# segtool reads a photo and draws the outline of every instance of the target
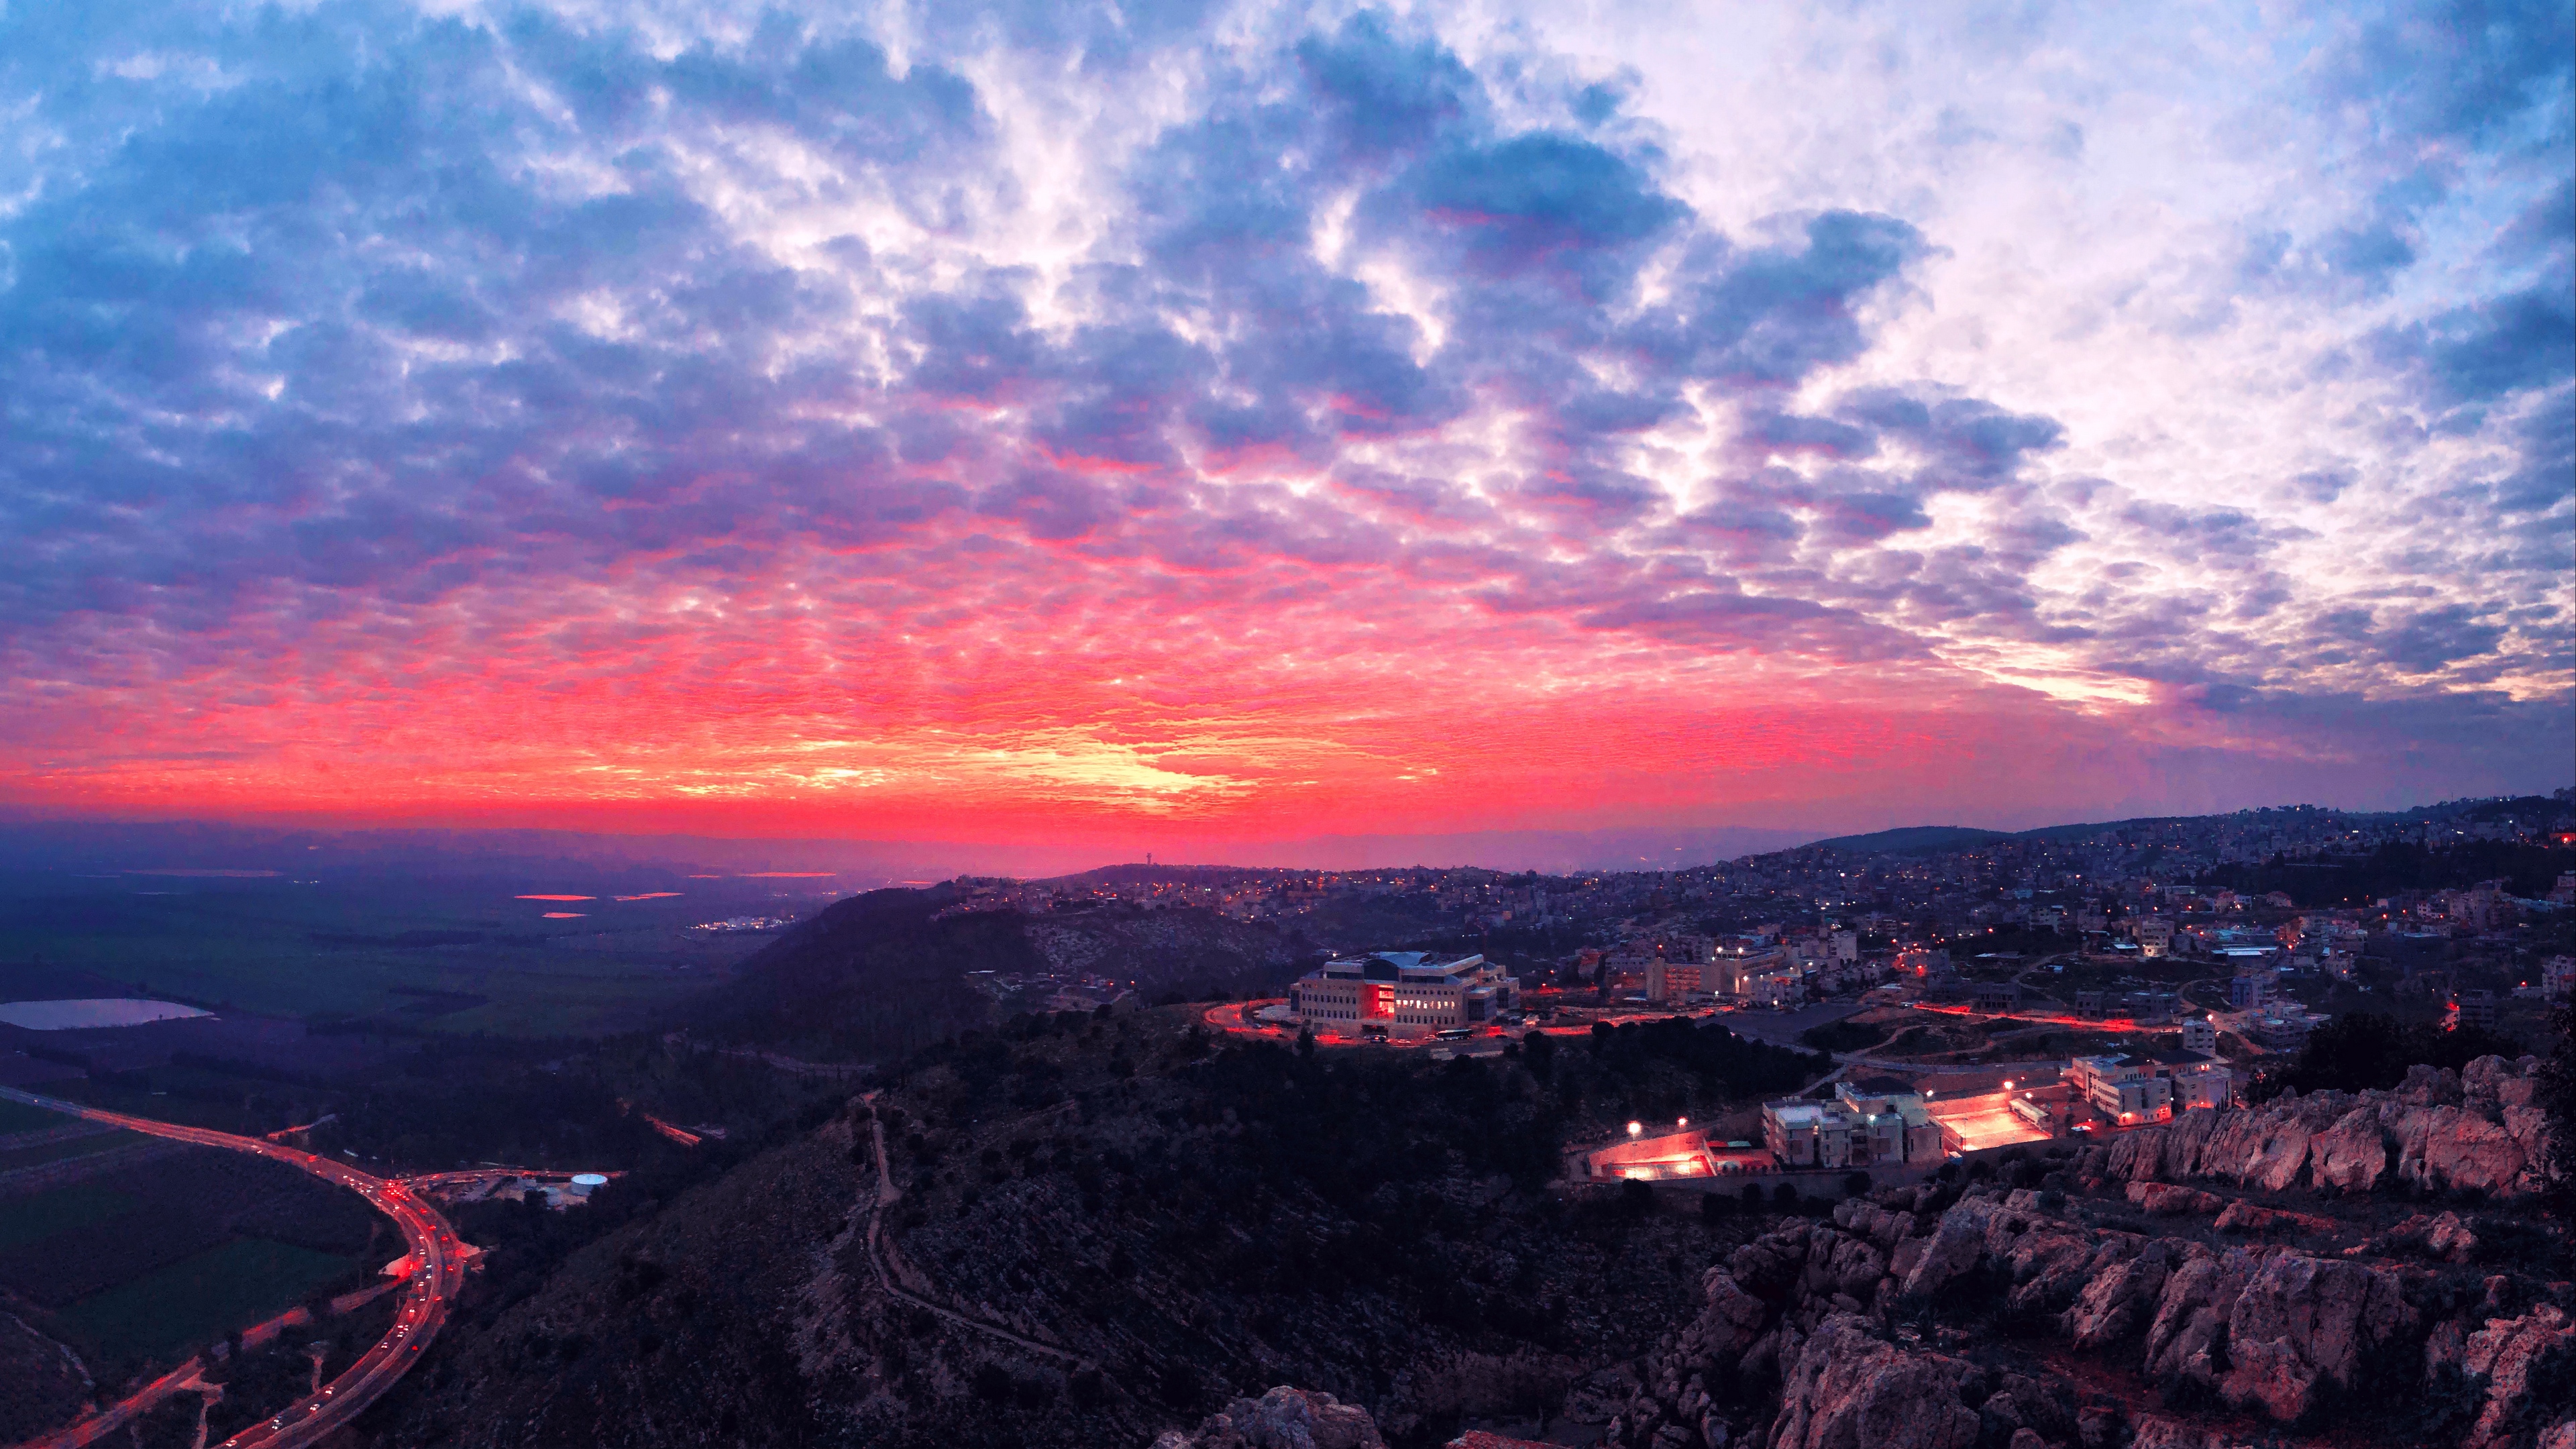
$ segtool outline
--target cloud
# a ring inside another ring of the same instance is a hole
[[[1435,831],[1797,811],[1824,799],[1936,802],[1913,778],[2001,782],[2031,734],[2064,731],[2070,781],[2134,744],[2232,781],[2313,721],[2215,702],[2300,696],[2403,704],[2416,743],[2505,716],[2558,730],[2571,368],[2564,181],[2534,129],[2565,73],[2480,41],[2416,62],[2405,16],[2334,25],[2304,84],[2444,153],[2441,168],[2380,157],[2351,180],[2050,271],[2046,232],[1980,233],[1975,199],[2099,183],[2138,156],[2135,122],[2076,85],[2024,116],[1942,78],[1921,128],[1950,159],[1884,186],[1838,162],[1732,144],[1677,102],[1650,47],[1587,48],[1461,13],[967,6],[898,34],[830,12],[426,14],[337,0],[288,12],[0,11],[0,106],[29,140],[0,161],[0,795],[66,809],[498,810],[541,797],[624,819],[671,807],[877,812],[941,835],[1150,817],[1213,832],[1340,831],[1355,808]],[[1818,117],[1894,89],[1822,85],[1849,17],[1825,16],[1743,103]],[[2061,312],[1952,281],[2002,255],[2036,294],[2091,266],[2111,277]],[[2205,378],[2099,330],[2188,313]],[[2104,60],[2121,47],[2037,16],[2003,51]],[[2458,743],[2454,781],[2503,780],[2527,760]],[[2459,217],[2468,176],[2499,178],[2482,228]],[[2479,34],[2543,34],[2549,17],[2498,13]],[[2243,267],[2232,242],[2267,225],[2281,238]],[[2224,308],[2181,295],[2230,277]]]

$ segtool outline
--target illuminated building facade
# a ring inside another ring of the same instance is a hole
[[[2113,1122],[2126,1126],[2171,1120],[2173,1105],[2173,1083],[2157,1073],[2158,1063],[2150,1056],[2134,1055],[2076,1057],[2065,1078],[2076,1094]]]
[[[1519,982],[1479,955],[1444,958],[1421,952],[1382,952],[1326,962],[1290,986],[1289,1003],[1292,1013],[1310,1024],[1354,1030],[1366,1027],[1382,1028],[1390,1035],[1409,1035],[1484,1025],[1519,1006]]]

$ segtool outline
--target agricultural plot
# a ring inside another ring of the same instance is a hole
[[[67,1356],[62,1346],[12,1314],[0,1313],[0,1443],[16,1444],[32,1438],[74,1416],[88,1400],[88,1390],[81,1377],[80,1366]]]
[[[622,900],[608,894],[573,903],[520,900],[517,894],[545,894],[539,882],[424,884],[396,892],[381,885],[304,885],[284,880],[129,880],[96,882],[22,875],[0,880],[0,934],[32,960],[0,964],[0,1002],[68,996],[153,996],[211,1009],[326,1022],[382,1022],[397,1030],[524,1035],[585,1034],[643,1026],[661,1006],[696,991],[767,940],[691,930],[698,922],[753,910],[770,914],[814,909],[820,902],[786,902],[739,884],[714,883],[706,891]]]
[[[0,1198],[0,1286],[39,1312],[41,1330],[72,1344],[103,1374],[126,1371],[273,1315],[321,1284],[353,1275],[398,1250],[398,1235],[362,1199],[283,1165],[216,1149],[183,1147],[149,1162],[112,1164],[88,1178]]]
[[[73,1120],[60,1113],[0,1098],[0,1138],[26,1132],[39,1131],[62,1127]]]
[[[233,1238],[66,1306],[59,1314],[65,1324],[102,1346],[109,1355],[168,1362],[220,1339],[227,1330],[267,1319],[295,1305],[307,1293],[344,1277],[360,1266],[358,1259],[261,1238]]]
[[[0,1254],[87,1225],[110,1223],[140,1205],[141,1199],[133,1194],[97,1183],[75,1183],[28,1196],[0,1201]]]

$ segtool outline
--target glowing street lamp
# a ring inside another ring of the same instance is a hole
[[[1688,1117],[1681,1117],[1676,1119],[1676,1125],[1677,1129],[1686,1128],[1688,1124]]]
[[[1627,1132],[1633,1141],[1642,1133],[1642,1123],[1632,1120],[1627,1126]]]

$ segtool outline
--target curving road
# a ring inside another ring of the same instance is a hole
[[[447,1319],[471,1253],[437,1209],[400,1182],[383,1179],[325,1157],[264,1140],[130,1116],[0,1086],[0,1097],[175,1141],[250,1153],[277,1160],[359,1193],[395,1222],[405,1236],[413,1266],[394,1330],[320,1391],[223,1442],[224,1449],[302,1449],[348,1423],[401,1379]],[[75,1449],[114,1429],[126,1417],[122,1406],[30,1443],[27,1449]]]

